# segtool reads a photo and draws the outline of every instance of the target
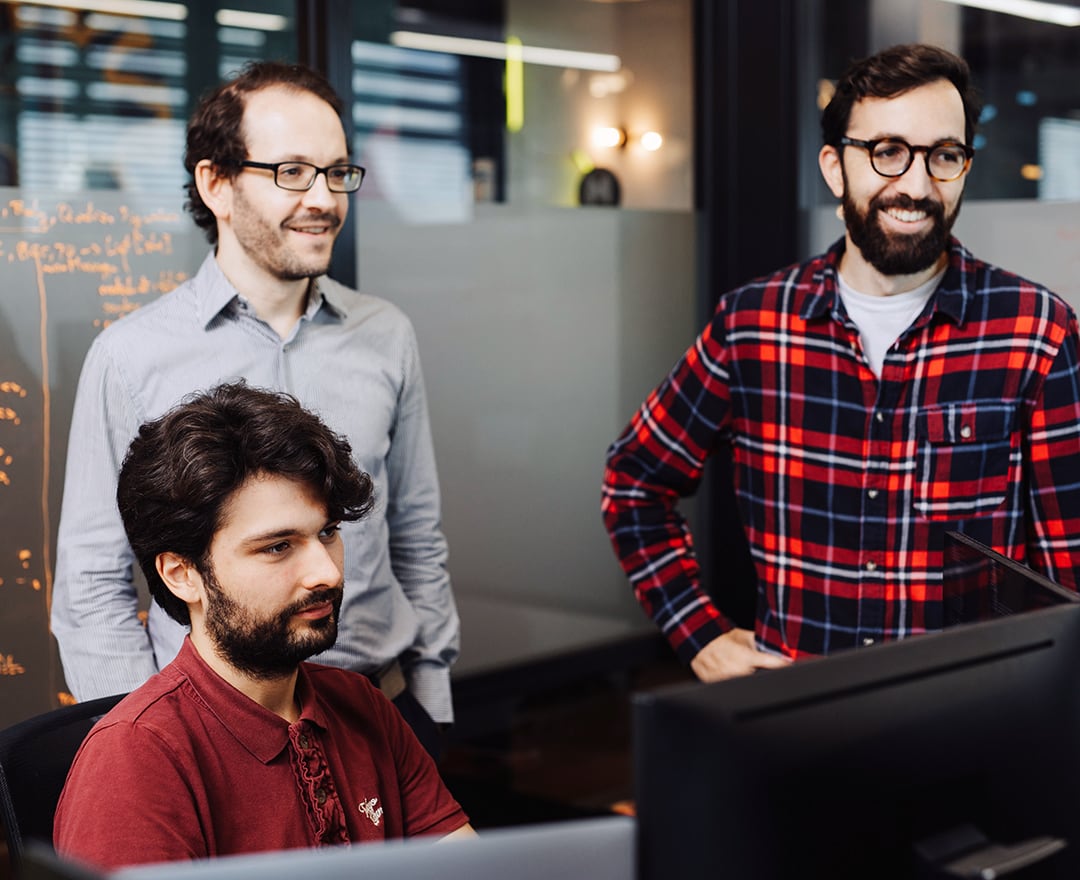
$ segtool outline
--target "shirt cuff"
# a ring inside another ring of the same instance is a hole
[[[673,648],[680,660],[688,666],[696,655],[709,643],[734,628],[732,622],[722,613],[717,612],[717,616],[704,622],[692,632],[688,634],[683,631],[676,631],[668,636]]]
[[[403,669],[410,692],[435,722],[442,724],[452,723],[454,719],[451,691],[450,672],[448,667],[436,664],[420,662],[409,666]]]

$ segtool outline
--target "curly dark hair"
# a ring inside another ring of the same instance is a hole
[[[202,200],[194,181],[194,171],[200,160],[209,159],[214,163],[217,173],[232,179],[240,172],[237,163],[248,157],[242,126],[247,96],[263,89],[280,85],[298,91],[307,91],[324,100],[341,116],[343,105],[340,98],[322,74],[306,66],[278,61],[253,61],[245,64],[237,76],[205,93],[200,99],[188,123],[184,166],[191,178],[185,186],[187,194],[186,207],[211,244],[216,244],[218,235],[215,216]]]
[[[324,500],[330,521],[357,521],[373,507],[373,480],[354,463],[349,443],[288,394],[254,388],[241,381],[222,385],[190,397],[160,418],[143,424],[128,450],[118,479],[117,502],[128,539],[147,581],[151,595],[172,618],[186,625],[191,624],[187,605],[170,591],[157,573],[156,560],[160,553],[173,552],[191,561],[204,576],[210,571],[209,549],[228,499],[254,475],[266,474],[286,477],[309,485]]]
[[[923,44],[908,44],[895,46],[852,64],[838,81],[832,98],[822,114],[821,126],[824,145],[838,146],[841,138],[846,134],[853,105],[866,97],[891,98],[916,88],[943,79],[953,83],[961,97],[965,115],[965,142],[970,145],[974,138],[975,128],[981,112],[981,103],[971,82],[970,69],[963,59],[939,47]]]

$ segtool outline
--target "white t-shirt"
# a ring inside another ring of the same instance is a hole
[[[888,350],[921,312],[945,273],[944,269],[924,284],[912,290],[890,295],[873,295],[860,292],[851,287],[838,272],[838,288],[840,297],[848,314],[859,330],[864,355],[874,375],[880,377],[885,355]]]

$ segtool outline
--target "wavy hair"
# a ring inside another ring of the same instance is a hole
[[[838,81],[832,98],[821,115],[821,126],[824,145],[838,146],[841,138],[846,134],[854,104],[867,97],[892,98],[921,86],[943,79],[953,83],[961,97],[965,115],[965,142],[971,145],[981,110],[981,103],[971,82],[970,69],[963,59],[939,47],[923,44],[908,44],[895,46],[852,64]]]
[[[118,478],[117,503],[130,545],[145,576],[152,596],[175,621],[190,625],[188,606],[171,592],[157,573],[156,560],[160,553],[173,552],[191,561],[202,574],[210,572],[209,547],[222,522],[223,512],[230,496],[256,475],[280,476],[309,485],[324,501],[330,521],[358,521],[373,507],[373,480],[355,465],[349,443],[287,394],[250,387],[241,381],[222,385],[189,398],[158,419],[143,424],[128,449]]]

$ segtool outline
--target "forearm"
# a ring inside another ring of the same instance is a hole
[[[723,370],[701,371],[707,334],[700,338],[660,386],[650,394],[616,442],[608,449],[602,493],[602,516],[617,557],[629,579],[639,602],[686,663],[706,645],[731,627],[700,585],[700,572],[689,528],[678,508],[679,499],[692,495],[700,482],[709,450],[714,449],[728,413],[726,385],[709,377],[722,374]],[[687,399],[696,402],[688,408]]]
[[[618,459],[613,459],[605,474],[603,505],[604,520],[616,554],[644,611],[655,622],[682,660],[688,663],[705,646],[731,628],[731,624],[703,590],[700,581],[700,570],[688,528],[676,505],[673,494],[633,478],[628,481],[632,488],[619,489],[627,484],[627,477]]]

